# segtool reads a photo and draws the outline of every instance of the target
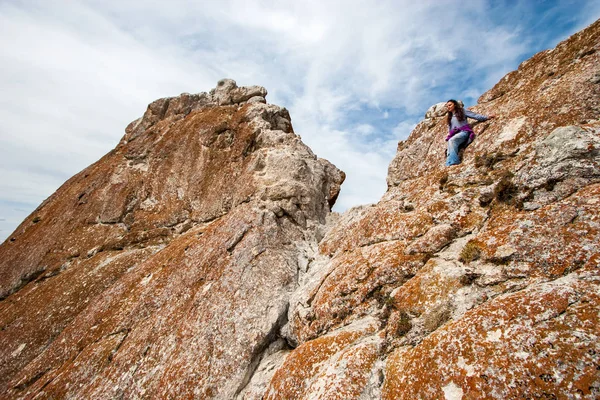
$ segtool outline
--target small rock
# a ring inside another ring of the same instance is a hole
[[[512,255],[516,253],[516,249],[510,245],[506,244],[501,246],[497,248],[494,254],[494,258],[497,259],[501,260],[505,260],[509,259]]]
[[[260,96],[255,96],[248,99],[247,103],[261,103],[266,104],[266,100],[264,97]]]
[[[264,98],[267,94],[267,90],[263,87],[259,86],[250,86],[248,87],[243,87],[235,88],[231,93],[231,99],[233,103],[240,103],[248,100],[254,97],[260,97]]]
[[[416,240],[406,248],[405,253],[408,255],[420,253],[435,253],[452,241],[456,235],[456,229],[448,224],[442,224],[433,227],[424,235]]]
[[[211,90],[211,94],[215,102],[219,105],[228,105],[233,103],[232,96],[232,91],[238,87],[235,81],[231,79],[222,79],[217,83],[217,87]]]
[[[538,203],[534,202],[524,202],[523,205],[523,210],[527,211],[531,211],[539,209],[542,206]]]

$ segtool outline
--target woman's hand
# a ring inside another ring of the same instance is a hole
[[[488,117],[488,119],[493,119],[497,117],[495,114],[490,114]]]

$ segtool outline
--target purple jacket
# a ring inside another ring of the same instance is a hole
[[[479,114],[473,112],[465,109],[465,120],[458,121],[457,117],[453,114],[449,127],[449,133],[445,140],[447,141],[460,131],[466,131],[470,132],[469,138],[469,142],[473,141],[475,137],[474,133],[467,121],[467,118],[471,118],[480,121],[488,121],[489,117]]]
[[[465,131],[470,132],[469,139],[470,143],[475,137],[475,135],[472,129],[469,124],[465,124],[465,125],[451,129],[450,129],[448,134],[445,140],[447,141],[453,137],[456,134],[461,131]]]

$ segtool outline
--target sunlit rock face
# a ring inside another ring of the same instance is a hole
[[[222,80],[211,93],[156,100],[141,119],[131,123],[119,145],[99,161],[69,180],[34,212],[0,248],[1,300],[1,397],[24,398],[39,395],[52,398],[181,398],[232,398],[245,387],[263,353],[282,341],[278,335],[287,318],[288,298],[297,286],[298,272],[315,248],[345,175],[326,160],[318,159],[293,131],[288,111],[265,102],[266,89],[259,87],[240,88],[231,80]]]
[[[391,399],[425,399],[534,398],[597,399],[600,391],[600,21],[550,50],[537,54],[483,95],[473,110],[498,117],[473,126],[478,138],[466,149],[460,166],[443,167],[446,129],[442,103],[432,107],[405,143],[401,142],[388,171],[388,191],[377,204],[357,207],[340,214],[330,212],[344,178],[343,172],[313,154],[293,131],[287,110],[265,103],[266,89],[256,86],[240,88],[231,80],[223,80],[210,92],[154,101],[142,118],[131,123],[116,149],[70,180],[45,202],[0,246],[0,397],[17,398]]]
[[[574,398],[596,399],[600,393],[600,21],[550,50],[537,54],[483,95],[473,110],[483,114],[497,114],[497,118],[473,126],[478,138],[466,149],[460,166],[444,167],[447,130],[442,102],[433,106],[405,142],[401,142],[388,174],[388,191],[377,204],[358,207],[336,217],[319,246],[319,256],[292,297],[285,334],[296,346],[271,378],[267,398],[326,399],[366,398],[389,399]],[[378,326],[348,340],[348,329],[376,319]],[[353,385],[344,385],[347,376],[357,376]],[[364,362],[358,366],[352,359],[362,353]],[[338,338],[335,345],[322,347],[323,342]]]

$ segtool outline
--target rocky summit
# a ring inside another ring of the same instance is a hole
[[[530,58],[481,96],[473,111],[498,117],[473,126],[478,138],[465,150],[460,166],[443,167],[446,129],[444,110],[435,104],[399,149],[388,170],[388,191],[377,204],[356,207],[340,214],[330,212],[346,175],[332,164],[316,156],[294,132],[288,110],[266,103],[264,87],[238,87],[233,80],[223,80],[210,92],[156,100],[141,118],[131,123],[117,148],[69,180],[37,208],[0,247],[0,398],[136,399],[141,398],[254,399],[600,399],[600,20],[556,46]]]

